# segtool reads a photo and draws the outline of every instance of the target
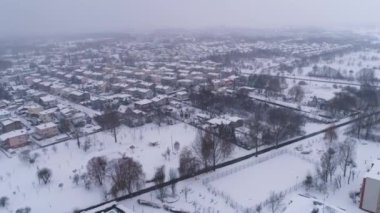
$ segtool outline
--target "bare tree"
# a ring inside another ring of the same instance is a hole
[[[76,173],[76,175],[75,173],[72,180],[75,185],[79,185],[80,177],[80,175]]]
[[[180,148],[180,144],[177,140],[174,144],[174,149],[177,153],[178,152]]]
[[[261,139],[260,136],[261,135],[263,130],[263,126],[261,125],[259,120],[256,118],[251,118],[249,119],[248,120],[249,134],[249,138],[255,143],[256,155],[257,158],[258,154],[258,149],[261,142],[260,139]]]
[[[376,80],[375,71],[372,69],[365,68],[361,70],[357,73],[357,78],[360,83],[361,81],[361,84],[368,85],[373,85]]]
[[[39,154],[37,153],[32,154],[30,150],[25,150],[21,152],[20,152],[19,156],[18,156],[20,160],[26,163],[28,163],[33,164],[39,156]]]
[[[165,182],[166,175],[165,174],[165,167],[163,164],[163,166],[156,168],[156,169],[153,180],[156,185],[159,185]],[[158,190],[158,199],[162,201],[166,196],[166,187],[160,187]]]
[[[74,132],[77,143],[78,148],[82,147],[81,146],[80,139],[81,134],[82,134],[79,128],[75,128],[75,134]]]
[[[187,147],[186,147],[181,151],[179,159],[179,168],[178,168],[180,176],[182,176],[195,173],[199,168],[200,167],[199,162],[193,154],[191,150]]]
[[[106,176],[107,161],[106,157],[102,156],[98,157],[94,157],[88,161],[87,166],[87,172],[91,180],[95,183],[101,185],[99,186],[103,185],[104,180]]]
[[[26,207],[24,208],[20,208],[15,211],[15,213],[30,213],[31,212],[31,208],[30,207]]]
[[[267,120],[268,123],[271,127],[271,131],[273,134],[274,139],[277,147],[279,146],[279,141],[284,138],[300,132],[301,126],[304,122],[304,120],[302,116],[293,112],[292,111],[280,108],[273,108],[268,111]]]
[[[262,205],[260,204],[259,204],[255,206],[255,210],[257,213],[261,213],[262,209]]]
[[[303,184],[308,192],[309,189],[310,190],[313,184],[313,178],[309,173],[305,178],[304,182],[303,180]]]
[[[99,124],[103,129],[109,130],[112,134],[114,138],[115,143],[117,143],[117,129],[120,125],[120,122],[118,114],[116,111],[110,111],[108,112],[107,112],[94,118]]]
[[[178,177],[177,172],[175,169],[170,169],[169,174],[170,181],[171,180],[173,180],[177,178]],[[172,183],[171,186],[172,196],[174,197],[176,194],[176,183]]]
[[[90,149],[92,145],[91,143],[91,139],[87,134],[85,138],[84,145],[83,144],[82,149],[86,152]]]
[[[355,164],[354,162],[355,154],[356,142],[354,139],[348,138],[342,143],[340,144],[339,145],[338,149],[339,153],[339,162],[343,172],[343,177],[346,177],[347,170],[350,165]]]
[[[4,196],[0,198],[0,207],[4,208],[4,207],[8,206],[9,202],[9,198],[5,196]]]
[[[212,162],[216,161],[216,153],[214,153],[215,148],[214,145],[214,137],[210,131],[199,131],[197,136],[193,145],[193,149],[199,160],[203,163],[204,167],[204,168],[208,168]]]
[[[338,164],[337,156],[336,152],[332,147],[328,148],[326,152],[322,154],[320,162],[320,166],[317,169],[317,173],[319,176],[324,182],[325,183],[327,183],[330,177],[330,182],[337,168]]]
[[[275,192],[271,192],[269,199],[267,200],[268,204],[268,206],[270,209],[272,213],[274,213],[278,212],[282,204],[283,200],[285,196],[283,193],[280,193],[276,194]]]
[[[229,157],[233,151],[234,149],[234,144],[232,143],[236,142],[235,130],[233,126],[232,125],[228,125],[220,124],[222,125],[218,125],[216,130],[217,136],[217,138],[214,138],[218,141],[214,141],[214,149],[217,149],[216,145],[220,147],[221,157],[222,158],[224,159]],[[214,165],[215,167],[215,162]]]
[[[111,161],[110,166],[110,171],[109,175],[113,184],[111,190],[111,194],[115,197],[121,192],[128,191],[126,192],[131,193],[135,190],[138,190],[144,185],[145,175],[142,169],[142,165],[138,162],[134,161],[133,158],[125,157],[117,160]]]
[[[52,173],[53,172],[49,169],[47,168],[43,168],[37,171],[37,176],[40,183],[41,181],[45,184],[49,183],[51,179]]]
[[[326,131],[324,137],[324,139],[329,141],[330,143],[330,145],[333,141],[338,139],[338,135],[337,135],[335,126],[330,126]]]
[[[298,103],[300,103],[303,99],[305,95],[303,88],[299,85],[297,85],[293,86],[290,90],[289,88],[289,92],[288,92],[290,96],[292,96],[294,101]]]

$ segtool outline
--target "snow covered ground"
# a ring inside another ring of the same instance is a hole
[[[231,174],[210,181],[211,186],[227,194],[232,198],[246,207],[254,207],[255,205],[264,201],[269,197],[272,191],[277,192],[284,191],[300,183],[306,174],[313,172],[314,166],[313,164],[290,154],[285,153],[265,161],[238,171],[231,170]]]
[[[90,136],[93,146],[86,152],[77,147],[76,140],[72,140],[47,148],[37,150],[32,152],[39,155],[36,162],[32,165],[20,161],[18,157],[8,158],[0,153],[0,197],[5,196],[9,197],[9,206],[5,209],[0,208],[0,213],[13,212],[18,208],[29,206],[33,212],[69,212],[78,207],[83,208],[103,201],[103,193],[101,189],[93,186],[91,190],[87,190],[82,186],[77,186],[72,182],[72,178],[75,173],[85,172],[88,160],[96,156],[106,156],[109,160],[115,158],[119,158],[124,155],[129,156],[141,163],[148,180],[152,176],[155,168],[164,164],[169,168],[178,168],[178,157],[177,153],[173,153],[170,160],[166,160],[162,155],[167,148],[171,149],[172,142],[179,141],[181,147],[191,144],[196,136],[197,130],[191,126],[181,123],[175,125],[158,127],[157,125],[151,124],[136,128],[121,127],[118,131],[118,136],[119,142],[115,143],[112,135],[108,132],[100,132]],[[39,184],[36,174],[38,168],[44,167],[52,169],[52,180],[50,184],[46,185]],[[153,147],[149,146],[149,142],[158,142],[158,146]],[[82,144],[85,138],[81,138]],[[133,145],[134,149],[129,148]],[[58,186],[63,183],[62,187]]]
[[[210,182],[216,189],[223,191],[224,196],[250,206],[255,206],[257,200],[265,199],[268,192],[285,190],[303,181],[307,172],[315,172],[313,162],[318,162],[326,147],[327,142],[323,139],[323,135],[319,135],[279,150],[288,150],[292,152],[298,152],[297,156],[286,154],[281,155],[251,166]],[[373,160],[380,157],[380,143],[371,141],[357,140],[357,150],[356,155],[357,171],[352,182],[348,185],[347,181],[343,181],[342,188],[334,190],[331,186],[326,194],[319,192],[314,189],[307,191],[302,187],[288,193],[285,198],[281,207],[281,210],[287,213],[296,213],[315,208],[319,208],[323,212],[323,206],[319,206],[312,201],[317,201],[328,206],[325,210],[335,210],[331,212],[364,213],[349,197],[349,191],[359,191],[363,176]],[[241,164],[247,164],[247,162],[243,162],[238,164],[185,181],[178,183],[177,188],[178,196],[177,201],[168,205],[194,212],[215,212],[231,213],[242,212],[232,201],[228,202],[219,194],[215,193],[207,188],[203,183],[205,179],[210,179],[219,173],[228,170],[232,171]],[[155,191],[121,203],[133,209],[136,213],[151,212],[153,208],[141,206],[137,203],[137,199],[143,199],[155,202],[160,203],[155,197]],[[346,129],[342,128],[337,131],[339,136],[338,141],[344,140],[347,136],[343,135]],[[267,158],[270,153],[258,156],[257,160]],[[270,209],[264,207],[262,213],[271,213]],[[184,188],[189,190],[186,202]],[[310,196],[308,199],[300,197],[299,194]],[[154,212],[166,212],[163,210],[154,210]]]

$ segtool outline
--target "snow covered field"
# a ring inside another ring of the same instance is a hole
[[[250,206],[254,206],[260,202],[268,198],[268,194],[272,191],[277,191],[285,190],[303,181],[308,172],[314,173],[315,169],[314,162],[318,162],[326,146],[326,142],[323,138],[323,135],[319,135],[279,150],[288,150],[292,152],[298,152],[297,156],[288,154],[284,154],[222,177],[209,183],[216,189],[223,191],[225,195],[238,202]],[[363,176],[373,160],[380,157],[380,143],[362,140],[357,140],[357,149],[356,160],[358,169],[353,180],[350,184],[343,180],[342,188],[335,190],[331,187],[326,194],[319,192],[314,189],[307,191],[301,187],[287,194],[281,208],[288,213],[296,211],[298,213],[300,209],[309,208],[313,207],[312,200],[317,200],[320,202],[326,202],[330,209],[336,210],[336,212],[359,213],[365,212],[360,210],[357,205],[353,203],[349,197],[349,192],[359,190]],[[242,164],[248,163],[246,161],[196,178],[184,181],[178,184],[177,189],[180,198],[174,203],[169,205],[194,212],[216,212],[231,213],[242,212],[225,201],[222,196],[213,193],[205,187],[202,183],[205,179],[215,177],[218,173],[222,173],[235,168]],[[155,197],[155,191],[129,200],[123,201],[122,204],[134,209],[136,213],[151,212],[152,208],[148,207],[144,207],[137,204],[137,199],[144,199],[158,203],[161,203]],[[345,140],[346,136],[343,135],[345,128],[337,130],[339,137],[339,141]],[[309,195],[312,199],[306,199],[300,198],[299,194]],[[184,189],[189,188],[188,199],[185,200]],[[270,153],[258,156],[258,160],[267,158]],[[264,207],[262,213],[271,213],[269,207]],[[154,212],[166,212],[163,210],[154,210]],[[302,154],[304,152],[309,154]]]
[[[213,187],[227,194],[236,201],[237,201],[246,207],[253,207],[257,204],[266,200],[272,191],[277,192],[284,191],[298,184],[308,172],[312,172],[314,168],[314,165],[293,155],[285,153],[242,170],[223,177],[210,182]]]
[[[324,66],[328,66],[333,68],[339,70],[343,76],[355,78],[357,72],[364,68],[370,68],[379,67],[380,56],[380,52],[373,50],[365,50],[367,51],[362,51],[350,53],[327,61],[321,61],[317,63],[304,68],[303,74],[307,75],[312,69],[314,65],[316,65],[320,67]],[[380,72],[376,71],[375,72],[376,78],[380,78]]]
[[[191,126],[181,123],[175,125],[158,127],[157,125],[151,124],[136,128],[129,128],[123,125],[118,131],[118,136],[119,142],[115,143],[112,135],[108,132],[100,132],[93,135],[89,136],[93,144],[87,152],[77,147],[76,140],[72,140],[48,148],[32,151],[39,155],[35,163],[31,164],[20,161],[17,155],[9,159],[0,153],[0,196],[7,196],[9,199],[9,206],[5,209],[0,208],[0,213],[13,212],[18,208],[31,207],[32,211],[41,213],[46,212],[71,212],[75,208],[83,208],[103,201],[104,195],[101,189],[94,186],[88,191],[81,185],[77,186],[72,182],[72,178],[75,173],[80,173],[85,172],[88,160],[96,156],[105,156],[110,160],[114,158],[119,158],[124,155],[129,156],[141,163],[147,179],[151,178],[155,168],[164,164],[168,168],[178,168],[178,154],[173,153],[170,160],[166,160],[162,155],[168,148],[171,149],[171,142],[179,141],[181,148],[192,143],[195,137],[197,130]],[[39,184],[36,173],[38,168],[44,167],[52,169],[52,179],[50,184],[46,185]],[[158,142],[157,146],[151,147],[148,142]],[[85,139],[81,138],[82,144]],[[129,148],[133,145],[133,149]]]

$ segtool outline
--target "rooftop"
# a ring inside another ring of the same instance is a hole
[[[152,103],[152,101],[148,99],[144,99],[136,102],[134,103],[138,105],[143,105]]]
[[[372,167],[371,168],[367,173],[365,176],[366,178],[377,179],[375,180],[380,180],[380,158],[376,159],[372,164]]]
[[[297,195],[291,202],[283,213],[307,212],[312,212],[314,208],[320,210],[317,212],[325,212],[337,213],[341,213],[346,212],[336,207],[327,204],[322,201],[317,200],[312,198],[306,197],[302,195]]]
[[[19,129],[21,130],[16,130],[2,134],[1,136],[0,134],[0,141],[4,141],[10,138],[16,137],[21,135],[25,135],[27,134],[27,130],[23,129]]]
[[[53,127],[54,127],[58,126],[56,124],[52,122],[47,122],[49,123],[44,123],[37,126],[35,127],[38,129],[45,129]]]

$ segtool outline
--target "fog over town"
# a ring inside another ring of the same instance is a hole
[[[0,0],[0,213],[223,213],[380,213],[380,12],[380,1],[369,0],[101,0]]]

